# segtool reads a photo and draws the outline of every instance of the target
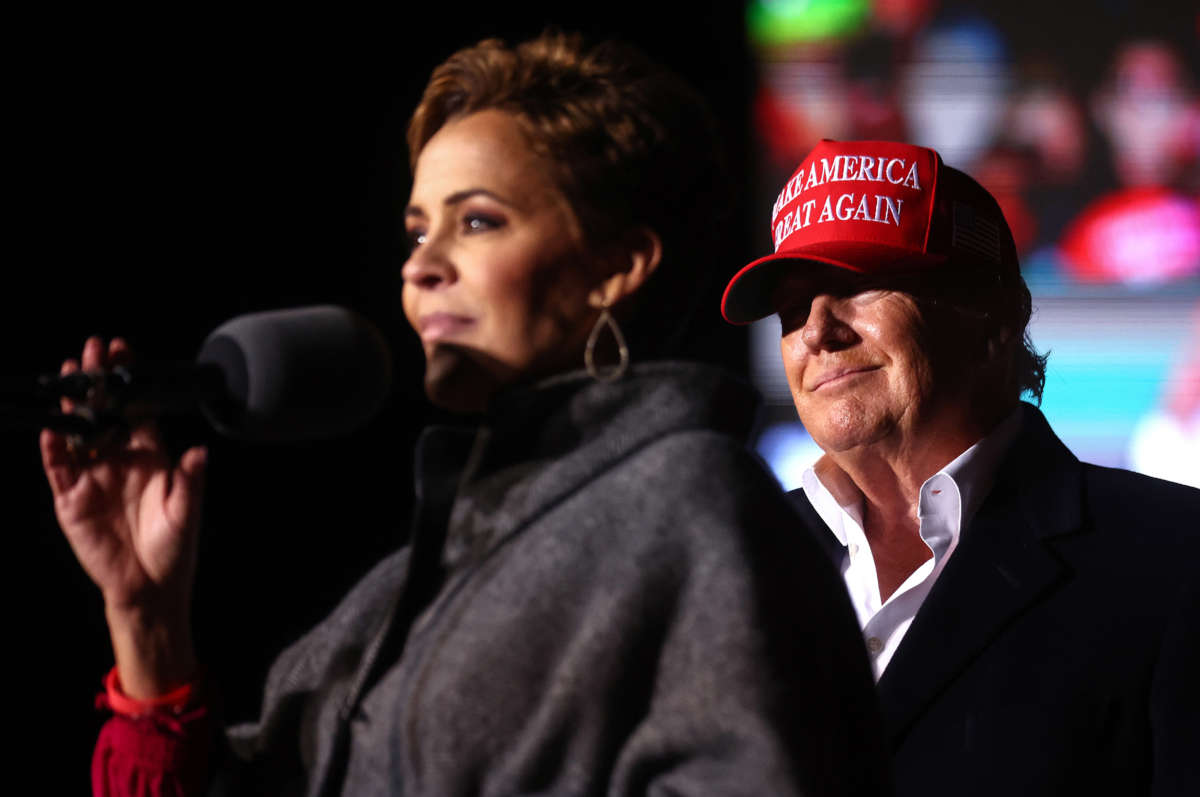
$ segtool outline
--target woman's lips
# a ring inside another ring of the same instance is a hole
[[[452,337],[469,328],[475,324],[475,318],[443,312],[437,312],[419,317],[419,333],[423,342],[430,343]]]
[[[816,391],[826,388],[834,387],[849,381],[856,376],[876,370],[880,366],[858,366],[834,369],[823,374],[815,381],[810,391]]]

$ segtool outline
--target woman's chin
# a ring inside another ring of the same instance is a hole
[[[444,343],[427,352],[424,386],[427,397],[435,406],[448,411],[465,414],[481,413],[485,410],[496,391],[512,380],[501,377],[508,369],[494,358],[476,349]]]

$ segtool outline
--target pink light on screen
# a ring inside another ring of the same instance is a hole
[[[1067,230],[1062,239],[1061,250],[1069,272],[1082,282],[1107,282],[1141,285],[1166,283],[1200,273],[1200,201],[1158,188],[1138,188],[1120,191],[1107,195],[1086,208]]]

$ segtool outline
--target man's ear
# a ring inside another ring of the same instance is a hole
[[[635,292],[645,283],[660,264],[662,257],[662,240],[652,228],[642,226],[632,229],[615,245],[605,260],[609,275],[588,296],[589,305],[595,308],[613,307]]]

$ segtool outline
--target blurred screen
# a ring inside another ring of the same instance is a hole
[[[1200,95],[1197,88],[1200,14],[1193,3],[1080,2],[992,4],[922,0],[750,0],[746,28],[759,73],[754,104],[757,170],[752,201],[761,209],[763,254],[770,251],[768,224],[772,200],[807,152],[822,138],[898,140],[934,147],[947,163],[973,175],[996,196],[1014,233],[1035,305],[1030,333],[1037,350],[1050,353],[1042,408],[1058,435],[1082,459],[1200,486]],[[786,488],[798,486],[801,472],[821,454],[795,417],[779,357],[779,321],[772,316],[751,328],[752,374],[769,404],[758,447]]]

